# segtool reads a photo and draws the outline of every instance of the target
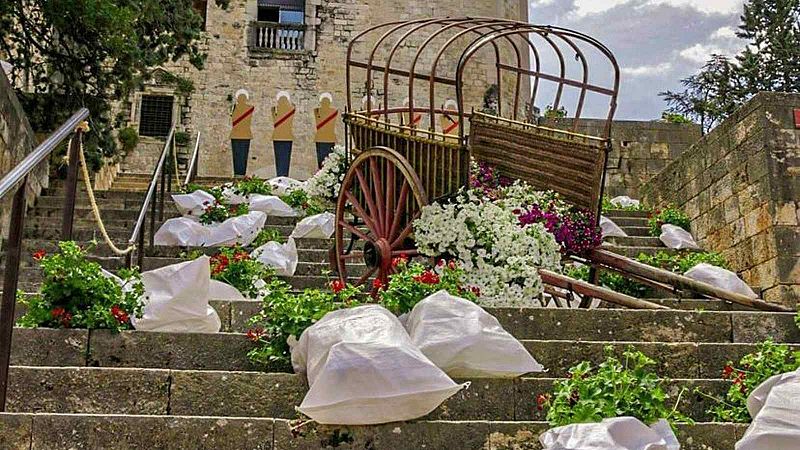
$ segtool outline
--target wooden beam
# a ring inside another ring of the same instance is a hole
[[[639,299],[623,294],[576,279],[544,269],[539,269],[539,273],[542,279],[543,283],[565,289],[571,290],[579,294],[599,299],[611,303],[630,308],[639,309],[648,309],[669,310],[670,308],[665,306]]]

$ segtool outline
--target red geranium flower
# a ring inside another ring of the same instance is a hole
[[[476,286],[474,286],[470,288],[471,292],[476,296],[479,297],[481,296],[481,292],[479,288]]]
[[[115,304],[111,309],[111,314],[119,323],[123,324],[129,322],[129,316],[127,312]]]
[[[39,261],[43,259],[45,257],[46,253],[44,249],[40,249],[33,253],[33,259],[37,261]]]
[[[536,399],[537,403],[537,409],[541,411],[542,409],[543,411],[544,407],[549,401],[550,400],[549,395],[545,394],[539,394]]]
[[[214,275],[224,272],[229,264],[229,259],[226,255],[222,254],[218,254],[211,258],[211,274]]]
[[[265,331],[261,328],[255,328],[247,331],[246,335],[248,339],[254,342],[258,342],[263,337],[266,335]]]
[[[401,255],[392,259],[392,267],[395,268],[399,265],[402,264],[406,264],[408,261],[408,256],[405,254],[401,254]]]
[[[64,312],[62,316],[61,317],[61,323],[63,327],[68,328],[70,327],[72,316],[69,312]]]
[[[425,284],[439,284],[440,280],[439,276],[434,272],[430,270],[427,270],[420,275],[414,277],[414,281],[419,282]]]
[[[455,270],[457,267],[457,263],[454,261],[456,260],[452,260],[448,262],[448,268],[452,270]]]
[[[340,280],[333,280],[330,284],[331,290],[336,294],[337,294],[342,291],[345,287],[345,283]]]
[[[723,372],[722,374],[724,378],[729,378],[732,373],[733,373],[734,369],[731,365],[726,365],[723,370]]]
[[[250,256],[247,252],[241,251],[234,254],[234,261],[242,261],[247,260],[251,257]]]
[[[62,307],[58,307],[51,310],[51,317],[55,319],[55,318],[59,318],[65,314],[66,314],[66,310]]]
[[[377,279],[374,279],[372,284],[374,289],[379,290],[383,288],[384,287],[384,283],[383,282],[380,278],[375,278]]]

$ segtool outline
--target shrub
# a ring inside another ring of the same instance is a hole
[[[281,232],[274,228],[263,228],[256,237],[251,244],[251,247],[257,248],[267,243],[272,241],[276,242],[283,243],[285,240]]]
[[[725,422],[738,422],[745,423],[751,421],[747,406],[747,398],[755,388],[772,376],[794,371],[800,368],[800,351],[791,352],[787,344],[775,344],[771,339],[759,344],[756,352],[748,354],[741,358],[737,368],[731,361],[723,368],[722,376],[731,383],[724,399],[719,399],[704,393],[698,390],[697,392],[716,401],[715,405],[707,411],[716,421]]]
[[[87,260],[87,249],[83,249],[74,242],[59,242],[60,251],[48,257],[42,249],[34,254],[34,259],[39,261],[44,274],[43,283],[39,293],[28,296],[20,293],[18,298],[27,308],[26,314],[18,320],[18,325],[24,327],[33,327],[109,329],[116,331],[132,328],[130,322],[130,316],[141,317],[143,305],[141,299],[144,294],[144,288],[137,270],[121,270],[119,274],[122,280],[122,285],[109,276],[104,275],[98,263]]]
[[[683,115],[684,114],[670,112],[665,110],[662,114],[662,120],[668,123],[694,123],[690,119]]]
[[[249,253],[238,247],[224,247],[215,255],[210,258],[211,278],[228,284],[236,288],[247,298],[256,298],[263,293],[264,286],[268,284],[275,277],[273,269],[250,257]]]
[[[119,129],[118,133],[117,138],[121,145],[123,153],[126,154],[134,149],[138,143],[139,139],[138,133],[135,128],[129,127]]]
[[[650,213],[648,221],[649,231],[652,236],[659,236],[661,233],[661,226],[665,224],[671,224],[680,227],[687,231],[690,231],[690,220],[688,216],[680,210],[671,205],[662,209],[658,209]]]
[[[312,197],[303,189],[294,189],[289,193],[280,197],[283,201],[296,210],[301,211],[306,216],[311,216],[325,212],[324,206],[317,200]]]
[[[604,419],[621,416],[632,416],[647,424],[651,424],[661,419],[666,419],[672,424],[678,421],[692,423],[691,419],[676,410],[681,398],[676,399],[675,408],[668,408],[666,404],[668,397],[663,388],[664,381],[652,369],[656,362],[644,354],[630,347],[623,352],[623,361],[612,355],[613,347],[605,347],[606,360],[595,368],[587,360],[569,369],[569,378],[555,383],[553,396],[541,395],[536,399],[540,409],[548,408],[547,419],[552,426],[560,426],[574,423],[599,422]]]
[[[291,294],[289,285],[280,279],[272,279],[265,287],[265,295],[262,301],[262,311],[250,319],[251,328],[246,336],[258,345],[248,353],[248,357],[253,363],[263,366],[274,363],[285,363],[290,361],[290,351],[287,339],[292,336],[299,339],[303,331],[318,321],[328,312],[357,305],[361,290],[355,287],[344,286],[336,292],[308,289],[298,294]]]
[[[207,206],[204,212],[200,215],[199,219],[200,223],[207,225],[215,223],[220,223],[230,218],[241,216],[247,214],[249,211],[248,203],[244,203],[236,205],[228,205],[222,201],[217,200],[212,204]]]
[[[268,195],[272,195],[272,188],[268,181],[255,177],[246,177],[234,184],[233,189],[236,194],[243,196],[247,196],[253,194]]]
[[[446,290],[451,294],[475,302],[480,294],[479,288],[466,289],[462,285],[464,278],[464,271],[454,260],[446,263],[443,259],[433,268],[428,268],[423,264],[415,262],[409,262],[407,258],[402,256],[394,259],[392,263],[397,272],[390,275],[388,285],[378,293],[381,304],[394,313],[399,315],[411,311],[416,304],[428,296],[440,290]]]

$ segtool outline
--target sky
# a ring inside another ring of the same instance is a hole
[[[621,85],[616,119],[647,120],[659,118],[666,105],[657,93],[667,90],[680,90],[679,80],[697,72],[712,54],[735,55],[745,46],[735,35],[742,9],[743,0],[531,0],[529,23],[559,26],[576,30],[597,38],[614,53],[621,68]],[[590,73],[609,73],[609,68],[598,58],[590,58]],[[607,105],[593,101],[587,108],[587,116],[605,115]]]

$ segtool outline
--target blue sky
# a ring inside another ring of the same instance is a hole
[[[657,93],[669,89],[680,89],[679,80],[697,72],[712,53],[732,55],[737,53],[744,45],[735,35],[743,4],[742,0],[531,0],[530,22],[538,24],[550,24],[574,29],[596,37],[614,52],[622,71],[621,93],[616,118],[646,120],[658,118],[666,106]],[[607,71],[604,66],[597,65],[596,71]]]

